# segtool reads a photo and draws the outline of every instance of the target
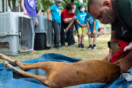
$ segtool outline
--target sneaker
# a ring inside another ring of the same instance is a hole
[[[90,49],[93,49],[92,45],[88,45],[90,46],[86,49],[92,50]]]
[[[55,48],[57,48],[57,46],[52,47]]]
[[[65,48],[65,46],[61,46],[61,48]]]
[[[59,49],[58,50],[62,48],[59,46],[55,48]]]
[[[80,45],[79,43],[78,48],[81,48],[81,44]]]
[[[69,47],[74,47],[74,45],[69,45]]]
[[[31,50],[31,52],[37,52],[35,50]]]
[[[92,49],[97,49],[96,45],[93,45]]]
[[[81,48],[85,48],[83,44],[81,44]]]

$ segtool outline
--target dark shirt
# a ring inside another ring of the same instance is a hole
[[[132,40],[132,27],[128,26],[127,24],[123,19],[123,17],[121,17],[121,13],[119,13],[119,9],[120,9],[118,5],[118,1],[121,1],[119,0],[112,0],[112,3],[117,16],[117,17],[116,21],[112,23],[112,30],[116,31],[116,36],[117,40],[122,40],[127,42],[131,42]],[[126,2],[128,1],[126,0],[125,0]]]

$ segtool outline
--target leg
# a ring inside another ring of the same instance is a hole
[[[35,79],[39,81],[45,85],[47,86],[49,85],[45,83],[45,82],[47,78],[42,76],[36,75],[31,74],[20,70],[16,68],[9,64],[10,63],[5,62],[4,65],[4,66],[8,67],[12,69],[18,73],[26,77],[30,77]]]
[[[84,44],[84,36],[82,34],[82,44]]]
[[[97,34],[97,30],[95,35],[94,33],[93,36],[94,34],[93,39],[93,44],[96,45]]]
[[[82,44],[84,44],[84,37],[86,34],[86,27],[85,27],[83,28],[82,29]]]
[[[22,68],[27,65],[29,64],[20,63],[22,62],[16,61],[14,60],[9,57],[2,54],[0,54],[0,58],[4,60],[6,60],[12,63],[17,65],[21,68]],[[30,63],[30,65],[31,65],[31,64]]]
[[[20,61],[16,61],[4,55],[0,54],[0,58],[4,60],[6,60],[18,66],[22,69],[24,70],[33,69],[42,69],[46,70],[49,65],[50,65],[51,67],[54,62],[46,61],[48,62],[42,62],[31,64],[21,63]]]
[[[81,44],[81,40],[82,36],[83,35],[79,34],[79,44]]]
[[[93,44],[96,45],[96,38],[93,38]]]
[[[71,39],[73,35],[73,31],[72,27],[74,26],[71,26],[68,31],[67,34],[67,36],[68,46],[72,45],[72,40]]]
[[[62,21],[61,26],[61,46],[65,46],[65,42],[64,31],[64,23]]]
[[[54,27],[55,23],[54,25],[55,21],[52,22],[52,27],[54,30],[54,46],[56,49],[56,38],[55,40],[56,35]]]
[[[92,45],[92,40],[90,36],[89,39],[89,45]]]
[[[14,64],[15,64],[15,60],[14,60],[7,56],[2,54],[0,54],[0,59],[6,60]]]
[[[37,18],[36,17],[31,17],[33,23],[33,26],[35,31],[35,24],[36,24],[36,20]],[[34,49],[31,52],[36,52],[36,51],[34,51]],[[34,38],[34,44],[35,44],[35,38]],[[34,36],[35,37],[35,36]],[[34,45],[33,45],[34,46]]]
[[[70,30],[72,31],[71,34],[71,45],[74,45],[75,41],[73,33],[74,29],[74,26],[73,23]]]
[[[49,64],[50,64],[48,60],[48,62],[42,62],[30,64],[23,63],[19,61],[15,61],[15,64],[19,67],[24,70],[33,69],[42,69],[46,70]]]
[[[81,44],[82,44],[82,28],[79,28],[78,31],[78,35],[79,35],[78,39],[78,43]]]
[[[56,22],[58,21],[53,21],[53,25],[55,36],[54,38],[55,42],[54,44],[58,47],[59,47],[60,41],[60,26],[61,28],[60,23]]]
[[[88,48],[89,50],[92,49],[92,37],[90,36],[93,34],[91,34],[89,35],[88,36],[89,45]]]

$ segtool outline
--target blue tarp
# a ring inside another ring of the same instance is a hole
[[[2,65],[4,64],[0,64],[0,88],[49,88],[43,85],[38,81],[34,79],[30,78],[26,78],[21,75],[18,74],[14,71],[4,66]],[[123,79],[118,78],[115,82],[107,84],[108,83],[94,83],[79,85],[71,87],[65,87],[68,88],[132,88],[132,82],[128,82]],[[65,56],[60,54],[55,53],[51,53],[49,54],[45,54],[38,58],[32,60],[22,61],[25,63],[34,63],[46,61],[52,61],[65,62],[70,63],[80,61],[80,59],[77,59]],[[25,71],[27,72],[43,76],[45,76],[44,71],[40,69],[32,69],[30,70]],[[19,69],[20,68],[14,65],[15,67]]]

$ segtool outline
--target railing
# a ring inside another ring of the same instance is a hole
[[[13,6],[12,0],[3,0],[4,2],[2,4],[2,0],[0,0],[0,12],[9,12],[13,11],[16,12],[20,12],[20,5],[18,1],[19,0],[16,0],[15,6]]]

